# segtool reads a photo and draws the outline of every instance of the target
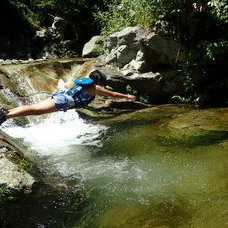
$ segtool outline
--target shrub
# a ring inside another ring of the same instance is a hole
[[[101,24],[103,34],[110,34],[114,32],[118,31],[124,28],[124,27],[138,25],[145,27],[149,27],[154,25],[158,21],[165,18],[167,19],[172,15],[176,15],[184,13],[192,6],[193,1],[188,1],[187,3],[183,0],[171,0],[173,1],[165,0],[116,0],[108,5],[108,11],[105,12],[101,11],[97,14],[95,16]]]

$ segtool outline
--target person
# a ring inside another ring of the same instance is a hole
[[[0,125],[8,119],[18,117],[33,115],[39,115],[46,114],[59,111],[67,111],[68,109],[81,108],[86,106],[94,99],[96,95],[102,96],[106,96],[114,98],[114,99],[125,98],[133,100],[136,100],[136,97],[133,95],[129,95],[109,90],[104,88],[107,79],[105,75],[101,71],[96,70],[89,73],[89,78],[94,81],[91,86],[87,86],[76,94],[72,89],[65,92],[58,92],[54,94],[49,98],[39,103],[32,105],[27,105],[21,106],[8,110],[3,107],[0,111]]]

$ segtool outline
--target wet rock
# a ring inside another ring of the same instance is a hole
[[[136,110],[144,109],[150,107],[151,107],[151,105],[133,101],[125,99],[114,101],[111,99],[96,99],[93,103],[89,104],[89,106],[85,109],[78,109],[77,112],[78,112],[80,117],[84,119],[97,120],[105,119],[117,116],[126,113],[132,112]]]
[[[1,130],[0,131],[0,188],[2,188],[2,192],[0,192],[0,201],[5,201],[4,196],[4,192],[9,193],[13,196],[18,193],[31,193],[34,189],[35,185],[41,181],[41,175],[39,170],[35,164],[28,156],[29,156],[26,148],[20,143],[16,140],[11,137]],[[10,191],[10,189],[14,191]]]
[[[36,182],[34,178],[28,173],[25,171],[21,169],[15,164],[9,160],[8,159],[4,153],[1,153],[0,156],[0,185],[5,185],[9,188],[19,191],[19,192],[28,193],[32,192],[32,189],[34,185]]]
[[[114,90],[126,93],[126,85],[129,83],[124,79],[120,78],[116,79],[111,77],[122,73],[119,70],[111,69],[107,66],[101,69],[94,63],[94,59],[70,59],[68,60],[60,60],[40,62],[34,62],[30,64],[18,65],[9,65],[0,67],[0,74],[2,74],[2,86],[0,89],[0,99],[3,106],[7,108],[11,108],[22,104],[26,104],[40,101],[48,97],[58,89],[56,88],[67,89],[73,85],[72,75],[77,75],[74,77],[88,77],[88,72],[94,69],[98,69],[108,75],[108,84],[112,86],[112,81],[121,81],[121,88],[118,88],[117,83],[113,85]],[[114,115],[124,112],[146,107],[143,103],[122,100],[113,102],[110,102],[106,99],[99,99],[103,101],[102,106],[98,105],[93,107],[94,112],[96,108],[102,115]],[[30,96],[30,95],[38,92],[38,95]],[[40,94],[39,92],[47,92]],[[21,119],[20,120],[24,123]]]

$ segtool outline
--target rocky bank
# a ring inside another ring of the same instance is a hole
[[[0,203],[17,198],[18,194],[27,194],[32,192],[37,184],[41,181],[41,177],[40,172],[35,163],[29,157],[29,150],[20,142],[6,134],[4,131],[0,130]]]

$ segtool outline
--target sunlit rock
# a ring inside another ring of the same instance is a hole
[[[97,55],[95,52],[95,51],[97,47],[97,43],[96,45],[97,41],[102,37],[100,36],[95,36],[91,38],[91,40],[86,43],[83,48],[82,53],[82,57],[93,57]]]
[[[178,42],[166,37],[144,29],[137,26],[135,27],[128,27],[121,31],[113,34],[109,36],[107,40],[105,45],[106,51],[106,57],[105,59],[106,63],[115,63],[118,67],[123,68],[131,68],[137,71],[142,72],[147,72],[151,70],[155,67],[159,65],[175,66],[186,61],[186,49]]]
[[[9,160],[7,158],[4,153],[1,153],[0,156],[0,185],[5,185],[10,188],[17,190],[21,192],[27,193],[32,192],[32,189],[36,181],[35,180],[30,174],[25,171]]]

